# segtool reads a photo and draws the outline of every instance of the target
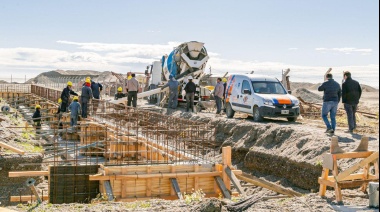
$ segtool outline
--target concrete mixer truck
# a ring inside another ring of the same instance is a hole
[[[206,48],[204,47],[204,43],[195,41],[192,41],[183,43],[178,46],[168,55],[164,55],[160,61],[153,62],[153,64],[149,66],[147,71],[150,75],[150,90],[138,94],[138,98],[150,97],[156,95],[159,101],[161,96],[160,94],[167,91],[167,89],[161,90],[160,86],[166,83],[169,79],[170,75],[174,76],[180,83],[179,94],[179,101],[185,101],[183,88],[188,81],[187,78],[191,76],[195,84],[199,86],[199,81],[205,73],[204,70],[206,68],[206,64],[209,58]],[[195,101],[197,101],[203,97],[206,98],[210,96],[210,92],[207,88],[202,88],[198,86]],[[115,103],[125,103],[128,98],[123,98],[111,102]]]

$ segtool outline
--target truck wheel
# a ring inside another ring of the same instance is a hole
[[[259,109],[256,105],[256,107],[254,107],[253,112],[253,120],[256,122],[262,122],[264,120],[260,113]]]
[[[297,121],[297,117],[289,117],[286,119],[290,122],[296,122]]]
[[[235,113],[235,112],[232,108],[230,103],[227,103],[226,106],[226,114],[228,118],[233,118]]]

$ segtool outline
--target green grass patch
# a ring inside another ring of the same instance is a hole
[[[32,144],[25,142],[21,142],[20,144],[24,149],[27,152],[37,153],[41,153],[43,150],[43,148],[39,146],[36,146]]]

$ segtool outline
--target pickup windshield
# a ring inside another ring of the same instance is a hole
[[[272,82],[262,81],[264,82],[258,81],[252,81],[252,83],[253,89],[255,93],[264,94],[284,94],[288,93],[286,91],[281,84],[282,83],[276,82]]]

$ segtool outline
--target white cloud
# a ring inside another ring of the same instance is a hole
[[[51,49],[31,48],[0,48],[0,78],[12,74],[17,75],[17,71],[23,70],[22,75],[23,77],[26,71],[31,77],[37,75],[43,71],[59,69],[68,70],[84,70],[113,71],[123,73],[130,71],[140,71],[144,70],[146,66],[157,60],[160,60],[163,54],[168,54],[176,46],[180,44],[179,42],[169,42],[165,45],[145,44],[115,44],[93,43],[81,43],[66,41],[57,41],[62,44],[73,45],[78,46],[78,51],[68,51]],[[330,67],[318,66],[302,66],[271,61],[247,61],[227,59],[223,58],[220,54],[213,52],[208,52],[210,57],[206,70],[207,72],[211,65],[213,73],[236,72],[245,73],[253,70],[259,74],[267,74],[280,77],[282,69],[291,68],[291,80],[300,81],[312,81],[321,79],[325,72]],[[349,66],[333,67],[333,72],[336,76],[340,76],[343,70],[350,70],[364,77],[369,76],[366,80],[371,82],[367,83],[378,85],[379,71],[379,64],[371,64],[360,66]],[[342,48],[339,52],[352,52],[369,53],[373,50]],[[329,51],[332,49],[321,48],[317,48],[316,51]]]
[[[295,47],[291,47],[293,48],[288,48],[288,50],[293,51],[295,51],[299,49]]]
[[[371,54],[373,50],[371,49],[367,49],[363,48],[363,49],[348,47],[344,47],[346,48],[318,48],[314,49],[317,51],[324,52],[337,52],[346,54],[357,53],[361,53],[363,55],[369,55]]]

